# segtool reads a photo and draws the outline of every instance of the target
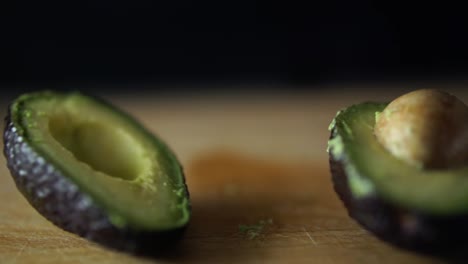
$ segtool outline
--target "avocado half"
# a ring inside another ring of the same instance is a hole
[[[465,226],[468,220],[468,166],[455,169],[433,170],[424,170],[418,167],[410,165],[396,158],[384,149],[376,139],[373,132],[376,116],[383,111],[387,104],[368,102],[351,106],[337,113],[329,128],[331,132],[328,144],[329,160],[334,188],[346,207],[350,216],[367,229],[383,240],[400,247],[430,253],[440,253],[468,244],[468,230]]]
[[[19,97],[9,106],[4,133],[4,152],[8,167],[18,188],[31,205],[41,214],[60,228],[101,244],[115,249],[144,254],[157,254],[178,240],[181,236],[190,219],[191,213],[189,195],[182,168],[172,151],[157,137],[152,134],[132,117],[101,99],[75,92],[65,93],[47,91],[26,94]]]

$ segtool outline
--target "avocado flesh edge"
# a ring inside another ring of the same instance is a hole
[[[442,170],[424,170],[415,166],[411,166],[396,158],[384,149],[375,138],[373,131],[376,113],[383,111],[386,105],[385,103],[364,103],[352,106],[338,113],[331,125],[334,134],[329,142],[329,150],[333,158],[343,163],[352,194],[356,196],[377,195],[386,201],[399,207],[434,215],[454,215],[468,213],[468,167]],[[358,192],[363,188],[366,192]]]
[[[172,153],[161,141],[152,135],[128,115],[100,101],[76,93],[64,94],[45,92],[25,95],[19,98],[11,107],[11,117],[12,121],[29,145],[48,162],[61,171],[64,176],[78,186],[80,190],[90,196],[96,204],[104,210],[115,227],[154,231],[172,229],[184,226],[188,221],[190,216],[188,196],[181,167]],[[83,122],[98,123],[104,126],[108,126],[116,130],[122,130],[125,138],[130,139],[125,144],[136,143],[140,146],[121,146],[130,148],[133,152],[138,152],[146,161],[139,163],[134,167],[142,167],[137,176],[130,180],[114,177],[100,171],[95,170],[87,164],[77,160],[73,153],[63,146],[51,133],[49,129],[50,118],[54,116],[66,116],[67,126],[76,126],[76,122]]]

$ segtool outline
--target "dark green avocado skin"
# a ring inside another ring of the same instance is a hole
[[[401,248],[417,251],[422,253],[431,254],[442,256],[467,248],[468,242],[468,215],[464,214],[447,217],[439,217],[422,213],[408,208],[403,208],[387,202],[376,194],[362,198],[357,198],[353,196],[348,185],[348,177],[344,169],[343,160],[336,160],[330,153],[329,161],[334,189],[344,204],[350,217],[354,219],[365,228],[382,240]],[[332,129],[330,140],[336,135],[336,131]]]
[[[4,153],[8,167],[18,189],[28,201],[40,214],[60,228],[110,248],[133,253],[139,255],[157,256],[167,253],[181,238],[187,226],[171,230],[154,232],[138,231],[126,228],[119,228],[112,224],[103,210],[93,202],[89,196],[81,191],[74,183],[69,180],[55,167],[36,152],[31,144],[20,134],[11,121],[9,112],[5,118],[4,141]]]

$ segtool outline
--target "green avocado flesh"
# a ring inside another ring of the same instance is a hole
[[[378,103],[362,103],[348,108],[339,112],[331,124],[329,129],[335,131],[334,135],[329,141],[329,151],[332,158],[342,163],[346,174],[351,192],[357,198],[362,198],[371,195],[377,195],[387,202],[404,208],[435,215],[456,215],[468,212],[468,166],[456,169],[438,170],[424,170],[418,167],[409,165],[390,154],[377,141],[373,132],[376,116],[385,109],[386,104]]]
[[[76,93],[65,93],[44,92],[25,95],[16,100],[11,108],[12,121],[32,148],[48,162],[60,170],[63,175],[78,186],[81,192],[86,193],[100,207],[104,210],[113,224],[118,227],[149,231],[168,230],[186,225],[190,217],[189,200],[181,167],[173,154],[163,142],[151,134],[132,118],[111,106],[93,98]]]

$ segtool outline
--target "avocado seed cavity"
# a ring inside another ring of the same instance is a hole
[[[411,92],[401,96],[390,103],[380,114],[376,115],[376,123],[374,129],[375,136],[381,145],[394,156],[412,165],[427,169],[444,169],[458,167],[468,164],[468,107],[461,101],[454,96],[442,91],[426,89]]]

